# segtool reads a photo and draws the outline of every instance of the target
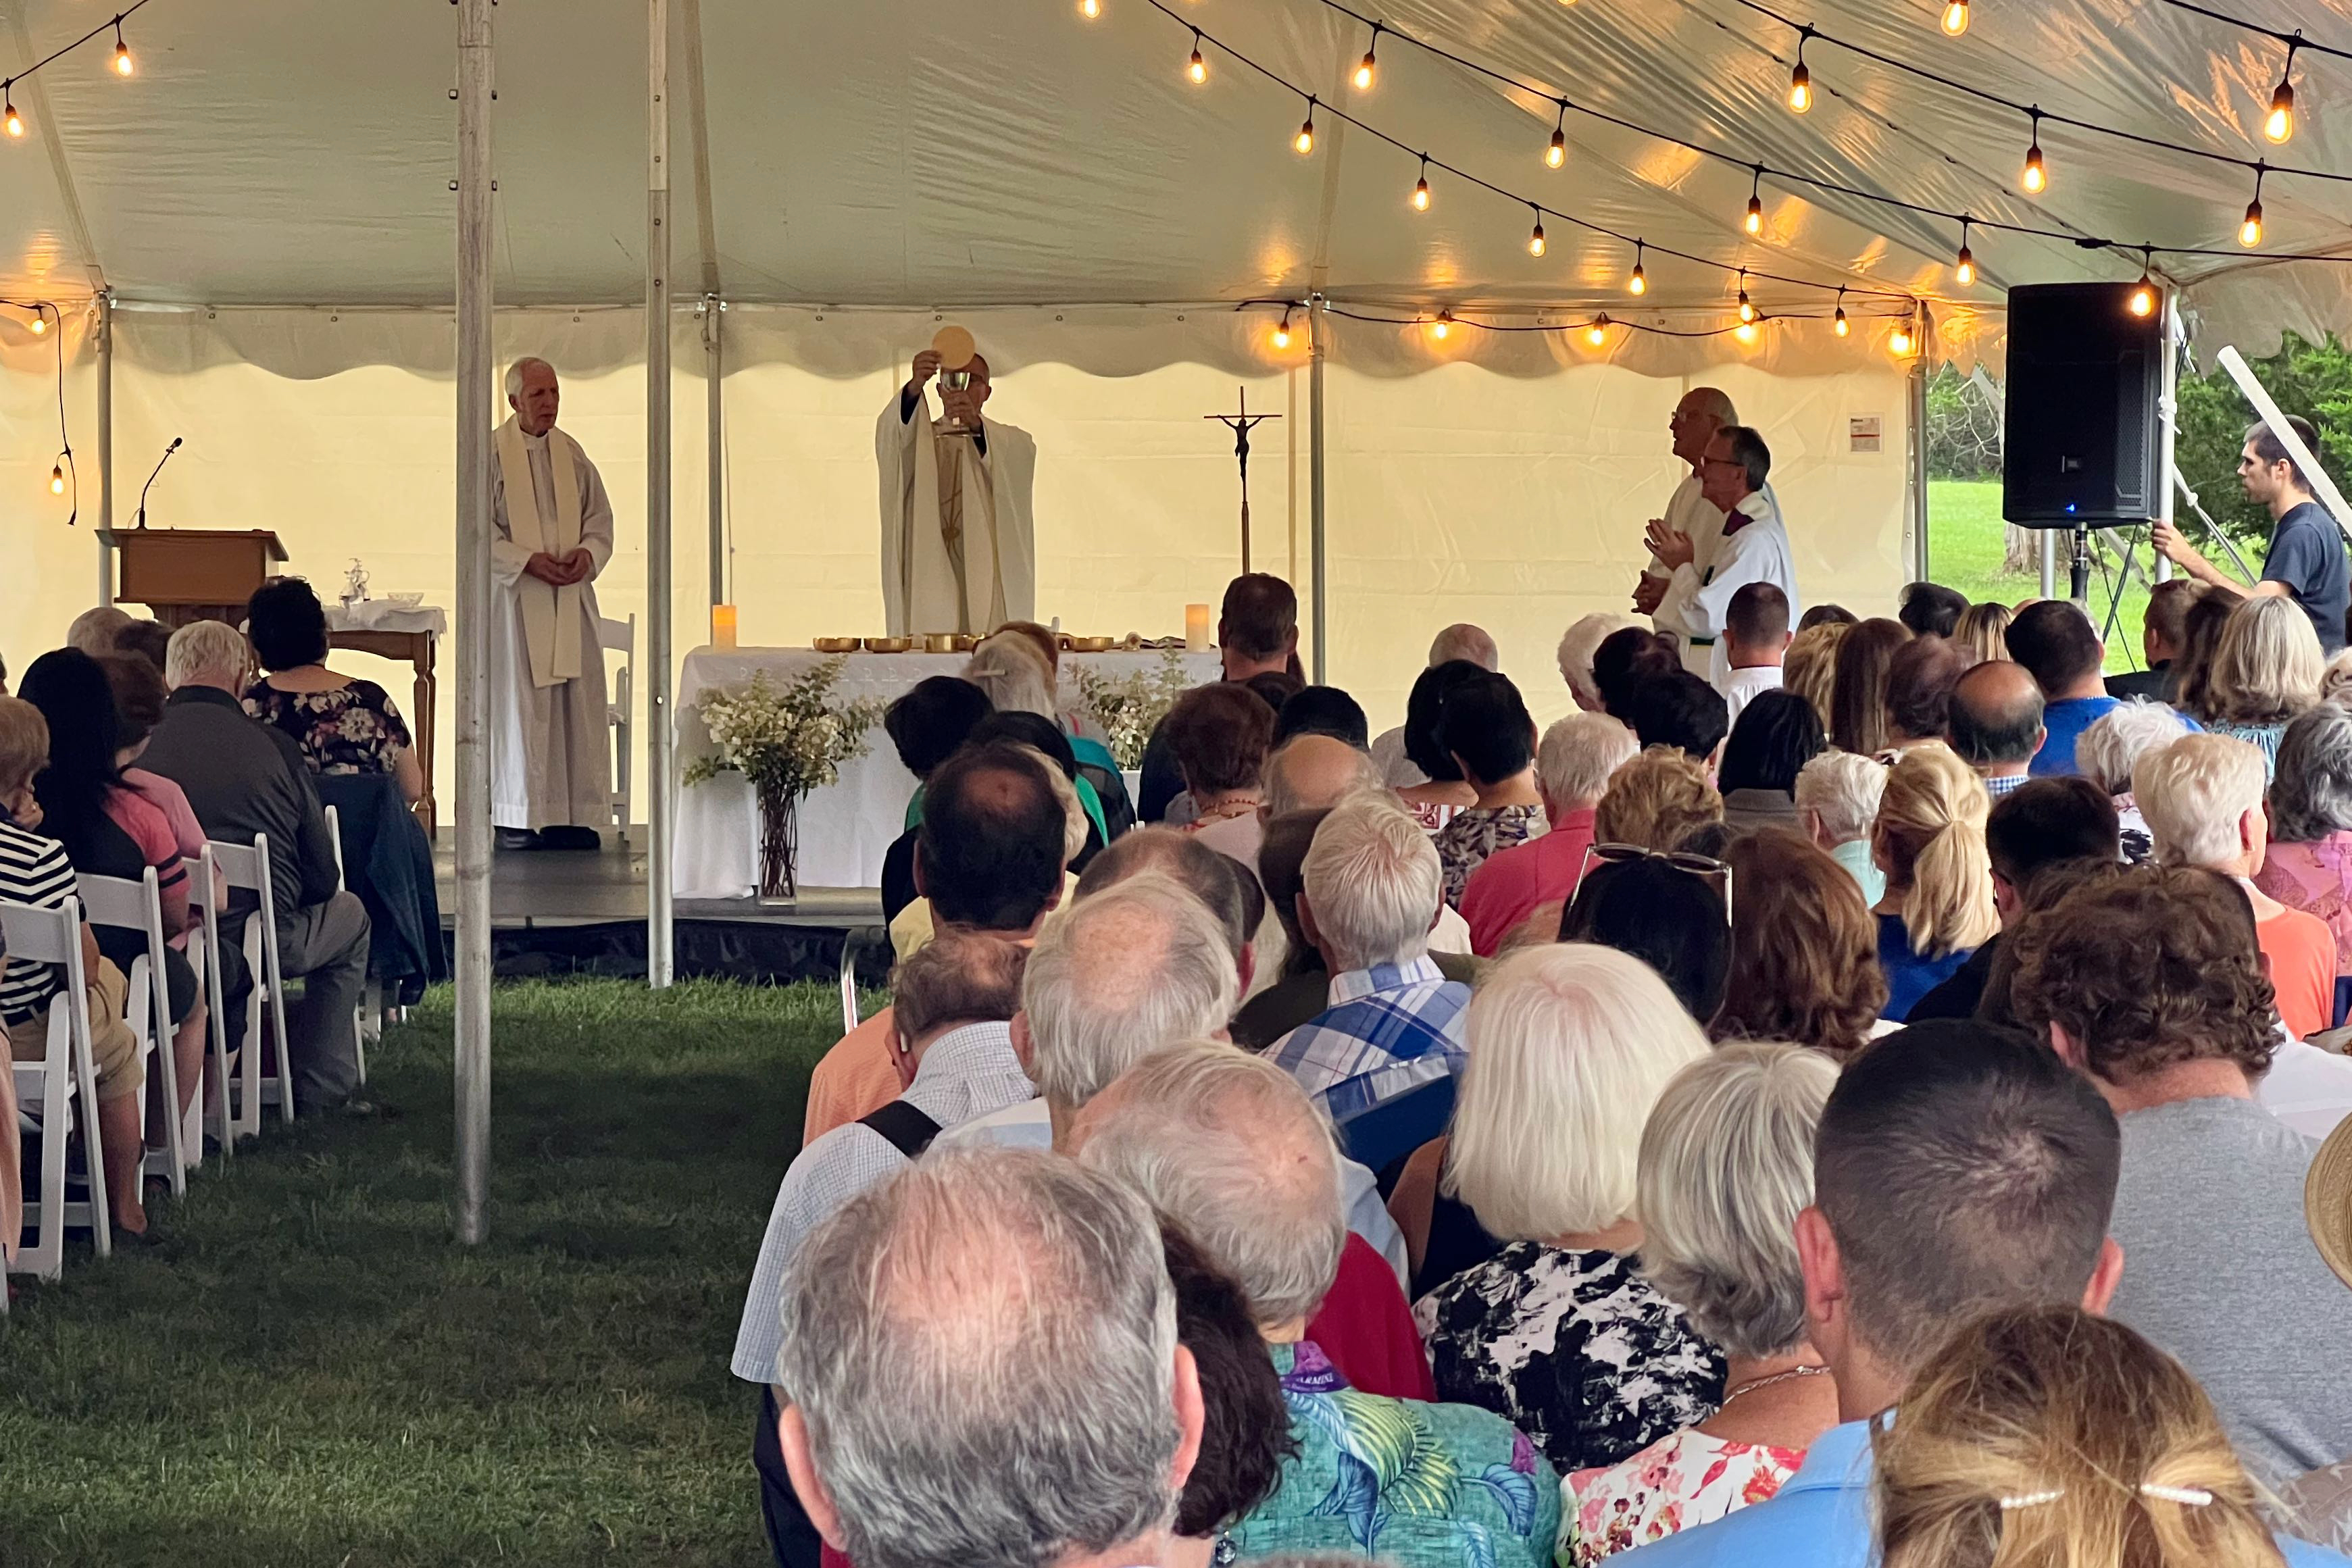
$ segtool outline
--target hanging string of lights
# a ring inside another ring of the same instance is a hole
[[[118,76],[128,78],[135,73],[135,62],[123,37],[122,24],[150,0],[134,0],[129,6],[24,69],[0,78],[0,127],[10,139],[21,139],[26,133],[26,124],[13,101],[13,86],[110,31],[114,41],[110,68]]]
[[[2300,29],[2284,31],[2218,11],[2189,0],[2162,0],[2163,4],[2279,43],[2285,50],[2281,77],[2263,122],[2263,134],[2273,144],[2283,144],[2291,140],[2295,127],[2293,80],[2296,53],[2305,51],[2352,62],[2352,50],[2308,40]]]
[[[68,522],[72,527],[79,516],[79,476],[67,423],[63,354],[65,336],[62,315],[58,306],[48,300],[23,300],[0,297],[0,308],[29,312],[28,329],[34,335],[52,337],[56,395],[61,444],[48,479],[48,487],[52,495],[63,496],[71,491],[73,498]],[[52,333],[52,318],[58,329]]]
[[[1360,323],[1422,328],[1442,341],[1457,327],[1487,333],[1574,335],[1594,348],[1605,347],[1612,331],[1645,334],[1666,339],[1704,340],[1730,335],[1748,344],[1758,340],[1759,328],[1770,320],[1833,320],[1837,336],[1846,337],[1852,329],[1842,299],[1832,318],[1815,311],[1790,311],[1769,316],[1752,309],[1738,323],[1706,329],[1675,329],[1660,325],[1612,319],[1605,310],[1580,323],[1491,321],[1445,309],[1406,316],[1377,315],[1363,308],[1324,302],[1323,314]],[[1281,307],[1283,314],[1271,337],[1276,350],[1291,346],[1293,315],[1309,309],[1307,302],[1293,299],[1250,299],[1236,304],[1236,310]],[[1867,318],[1895,321],[1896,337],[1907,343],[1907,334],[1916,328],[1916,310],[1906,308],[1862,313]]]

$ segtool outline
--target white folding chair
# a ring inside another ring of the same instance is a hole
[[[142,1153],[142,1174],[164,1176],[174,1197],[184,1196],[187,1166],[168,992],[157,873],[149,865],[139,882],[79,873],[76,881],[86,917],[92,925],[132,931],[144,938],[146,950],[131,960],[124,1019],[140,1042],[142,1098],[145,1096],[150,1055],[157,1065],[166,1135],[165,1149]]]
[[[625,844],[631,821],[631,772],[634,727],[633,712],[634,657],[635,619],[634,614],[625,621],[599,616],[597,629],[600,649],[619,652],[623,656],[621,666],[611,685],[612,700],[608,703],[607,721],[612,732],[614,783],[609,800],[617,837]]]
[[[71,1224],[89,1227],[97,1256],[111,1253],[110,1218],[98,1127],[98,1098],[82,956],[79,899],[68,896],[58,909],[42,909],[0,901],[0,938],[4,936],[9,962],[62,964],[66,985],[50,1001],[45,1055],[39,1061],[13,1063],[13,1081],[20,1111],[38,1118],[41,1134],[41,1161],[34,1192],[26,1194],[25,1217],[36,1234],[35,1245],[19,1250],[9,1270],[55,1281],[62,1271],[64,1231]],[[67,1199],[67,1145],[78,1117],[85,1135],[88,1197],[83,1202]]]
[[[366,1042],[371,1039],[381,1039],[383,1014],[382,983],[371,974],[365,979],[354,1019],[357,1080],[363,1086],[367,1081]],[[337,873],[336,892],[345,891],[344,857],[341,840],[339,810],[330,803],[324,807],[324,817],[333,851]]]
[[[230,1083],[224,982],[218,964],[210,960],[223,950],[219,926],[222,905],[213,846],[207,842],[197,856],[182,862],[190,881],[190,908],[201,920],[197,929],[191,933],[187,954],[205,989],[207,1005],[208,1070],[206,1085],[198,1107],[199,1114],[209,1123],[225,1160],[233,1154],[235,1138],[230,1123]]]
[[[286,1123],[296,1117],[270,869],[270,847],[266,834],[257,834],[250,846],[213,840],[208,844],[215,865],[232,889],[257,893],[259,906],[246,919],[243,949],[253,984],[236,1079],[225,1086],[230,1130],[234,1135],[259,1135],[263,1105],[275,1103]],[[275,1040],[276,1072],[265,1071],[262,1058],[265,1040]]]

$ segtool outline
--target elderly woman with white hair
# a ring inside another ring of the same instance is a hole
[[[2258,889],[2284,905],[2315,915],[2328,925],[2336,944],[2338,992],[2352,971],[2352,709],[2329,701],[2305,713],[2289,724],[2279,745],[2277,772],[2270,794],[2271,839],[2263,864],[2253,879]]]
[[[1129,830],[1137,820],[1118,760],[1108,746],[1108,735],[1088,713],[1059,702],[1059,647],[1054,633],[1033,622],[1011,621],[978,643],[961,675],[986,694],[995,713],[1027,712],[1053,721],[1069,746],[1084,793],[1096,800],[1106,842]]]
[[[1806,1338],[1804,1286],[1794,1239],[1795,1217],[1811,1201],[1814,1134],[1839,1069],[1822,1052],[1783,1042],[1732,1043],[1677,1074],[1660,1099],[1643,1133],[1638,1159],[1637,1204],[1644,1227],[1643,1271],[1727,1358],[1726,1392],[1719,1409],[1703,1422],[1667,1436],[1612,1468],[1573,1473],[1564,1479],[1561,1568],[1580,1568],[1611,1555],[1707,1522],[1774,1494],[1801,1463],[1811,1443],[1838,1420],[1836,1385]]]
[[[2131,774],[2142,755],[2160,750],[2190,731],[2192,726],[2173,708],[2143,698],[2126,702],[2099,718],[2084,730],[2076,744],[2076,770],[2110,795],[2117,813],[2124,857],[2135,864],[2145,861],[2153,853],[2151,835],[2132,790]]]
[[[1593,674],[1594,655],[1601,642],[1616,632],[1628,628],[1648,628],[1646,620],[1617,612],[1597,612],[1580,617],[1565,631],[1558,646],[1556,657],[1559,672],[1580,710],[1600,714],[1606,710]]]
[[[1441,1398],[1482,1406],[1511,1419],[1562,1472],[1615,1463],[1715,1412],[1724,1392],[1724,1358],[1644,1276],[1636,1186],[1641,1130],[1676,1071],[1709,1055],[1705,1037],[1656,973],[1630,955],[1589,945],[1563,944],[1517,952],[1494,967],[1469,1006],[1467,1051],[1442,1182],[1505,1247],[1428,1293],[1416,1306]]]
[[[1871,757],[1832,749],[1815,756],[1799,770],[1793,799],[1805,831],[1856,880],[1867,904],[1874,906],[1885,896],[1885,876],[1874,862],[1870,838],[1886,783],[1887,768]]]

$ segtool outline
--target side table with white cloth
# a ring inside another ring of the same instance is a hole
[[[885,853],[905,830],[906,809],[917,785],[878,724],[869,732],[867,754],[841,767],[836,784],[811,792],[798,809],[798,883],[804,888],[878,888]],[[688,653],[681,665],[676,706],[677,769],[714,750],[698,706],[705,690],[743,685],[762,670],[780,686],[830,658],[845,659],[835,693],[837,701],[896,698],[929,676],[961,674],[969,655],[914,653],[829,654],[788,648],[719,648],[706,645]],[[741,774],[726,771],[691,788],[677,783],[673,892],[679,898],[729,899],[751,897],[757,887],[760,832],[756,793]],[[1087,665],[1113,677],[1160,668],[1164,652],[1064,653],[1060,702],[1066,709],[1080,702],[1073,669]],[[1220,654],[1211,651],[1180,653],[1188,683],[1205,684],[1220,678]]]
[[[447,613],[441,608],[408,601],[404,598],[368,599],[324,606],[330,646],[410,663],[414,674],[412,702],[407,716],[415,741],[425,791],[414,809],[429,839],[436,827],[436,804],[433,790],[435,750],[436,643],[447,632]]]

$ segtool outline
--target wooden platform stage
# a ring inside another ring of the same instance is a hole
[[[493,957],[500,977],[576,973],[642,977],[646,971],[646,864],[643,828],[625,844],[606,831],[601,852],[497,852],[492,871]],[[856,932],[863,953],[884,925],[877,889],[808,889],[791,904],[769,904],[757,900],[678,900],[673,909],[677,977],[717,977],[766,982],[838,977],[845,940]],[[445,933],[453,932],[456,894],[453,833],[445,827],[435,839],[436,873]],[[877,982],[887,956],[859,959],[861,977]]]

